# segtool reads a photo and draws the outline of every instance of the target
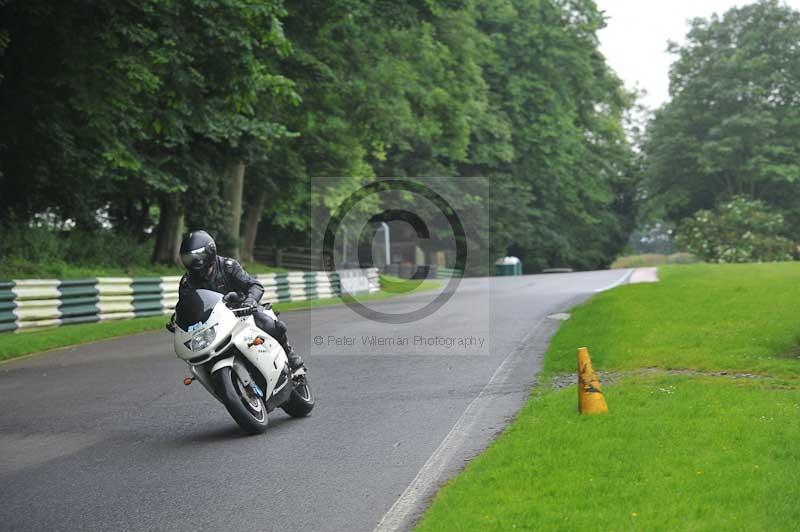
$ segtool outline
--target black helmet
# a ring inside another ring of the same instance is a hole
[[[216,245],[212,237],[206,232],[201,230],[189,233],[183,240],[180,249],[180,255],[182,263],[190,274],[194,276],[205,277],[207,274],[210,266],[215,262],[217,254],[216,249]]]

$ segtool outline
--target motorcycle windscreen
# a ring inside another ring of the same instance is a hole
[[[208,320],[214,308],[224,295],[213,291],[202,289],[198,289],[185,292],[176,305],[176,324],[184,331],[191,332],[190,327],[196,327]]]

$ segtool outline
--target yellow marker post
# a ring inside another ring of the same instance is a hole
[[[601,390],[601,385],[594,372],[589,354],[588,348],[582,347],[578,349],[578,386],[579,412],[582,414],[599,414],[608,412],[608,408],[604,397]]]

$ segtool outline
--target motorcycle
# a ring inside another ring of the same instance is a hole
[[[274,338],[256,326],[253,315],[260,307],[238,307],[242,302],[242,296],[232,291],[225,295],[209,290],[199,289],[180,299],[172,319],[166,326],[174,335],[174,348],[177,356],[188,364],[192,376],[184,379],[184,384],[189,385],[196,379],[218,400],[222,403],[239,426],[245,431],[252,434],[264,433],[268,425],[268,414],[279,407],[292,417],[305,417],[314,409],[315,399],[308,384],[305,367],[292,373],[284,350]],[[264,309],[274,320],[277,315],[270,309]]]

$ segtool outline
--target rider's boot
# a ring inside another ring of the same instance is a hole
[[[280,343],[286,353],[288,360],[290,369],[293,373],[304,366],[301,356],[296,353],[289,342],[285,334],[283,338]]]

